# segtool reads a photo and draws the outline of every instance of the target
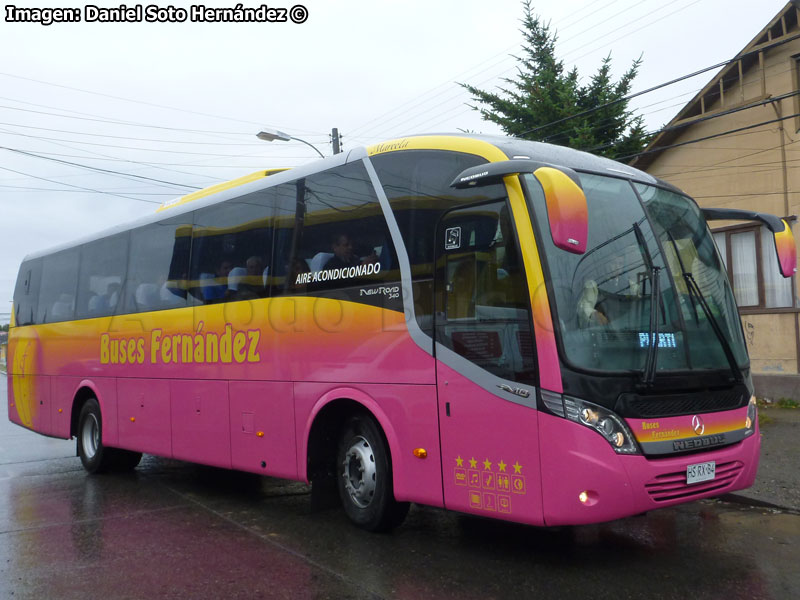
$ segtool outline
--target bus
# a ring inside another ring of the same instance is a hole
[[[746,488],[756,477],[760,445],[751,367],[731,285],[707,224],[712,219],[758,220],[773,239],[782,276],[794,275],[797,250],[787,221],[769,215],[722,209],[703,209],[677,188],[629,166],[566,148],[499,136],[423,135],[392,140],[219,189],[126,225],[24,258],[15,288],[9,346],[8,407],[10,421],[45,435],[77,440],[77,453],[88,473],[135,469],[142,453],[307,482],[314,492],[336,496],[353,523],[373,532],[399,526],[412,503],[538,526],[573,525],[606,521]]]

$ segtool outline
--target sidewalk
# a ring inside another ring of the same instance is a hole
[[[759,470],[755,483],[751,488],[731,494],[724,498],[742,502],[768,505],[800,511],[800,409],[769,407],[759,407],[759,417],[762,444]]]

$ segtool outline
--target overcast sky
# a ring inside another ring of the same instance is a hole
[[[10,23],[0,20],[0,323],[7,321],[17,272],[22,256],[152,212],[164,200],[263,168],[299,165],[315,159],[315,151],[299,143],[261,142],[254,137],[261,127],[274,127],[311,142],[328,156],[330,128],[339,127],[345,150],[405,134],[469,130],[499,134],[497,126],[484,122],[465,105],[469,98],[454,82],[468,82],[488,90],[498,87],[501,77],[515,75],[513,53],[519,52],[521,4],[515,1],[304,0],[309,16],[305,23],[226,24],[178,23],[66,23],[49,25]],[[540,0],[534,7],[559,33],[558,53],[568,66],[576,65],[586,79],[610,51],[618,75],[640,54],[645,59],[634,92],[733,57],[786,3],[778,0]],[[652,130],[667,122],[711,77],[712,73],[641,97],[635,102]],[[85,7],[81,2],[39,3],[23,0],[14,4],[26,7]],[[217,1],[208,6],[235,6],[235,2]],[[279,1],[269,6],[290,8],[293,3]]]

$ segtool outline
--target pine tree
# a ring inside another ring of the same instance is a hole
[[[521,56],[514,56],[518,62],[516,78],[503,78],[508,87],[500,88],[500,94],[484,91],[465,83],[459,84],[471,93],[478,106],[471,105],[484,119],[497,124],[508,134],[517,137],[567,146],[603,155],[611,158],[633,154],[642,150],[649,141],[642,118],[628,109],[628,101],[622,99],[630,92],[631,86],[641,64],[641,58],[637,59],[616,83],[611,79],[611,55],[603,59],[601,66],[588,83],[582,86],[577,68],[565,71],[564,62],[556,58],[557,34],[533,12],[530,0],[523,0],[524,14],[521,32],[524,37]],[[588,114],[571,118],[563,122],[555,122],[591,110]]]

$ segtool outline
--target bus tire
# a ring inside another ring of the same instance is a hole
[[[92,397],[87,400],[81,409],[78,421],[77,438],[77,450],[83,466],[86,471],[93,474],[113,470],[130,470],[137,466],[141,458],[140,453],[105,447],[102,443],[102,417],[99,404],[96,398]]]
[[[409,504],[397,502],[394,497],[391,461],[387,445],[377,423],[371,416],[362,413],[349,418],[345,423],[340,437],[337,455],[337,478],[339,494],[346,514],[357,526],[370,531],[387,531],[401,524],[408,512]]]
[[[105,448],[105,452],[112,452],[112,461],[108,469],[117,472],[126,472],[135,469],[141,461],[142,455],[140,452],[136,452],[115,448]]]

